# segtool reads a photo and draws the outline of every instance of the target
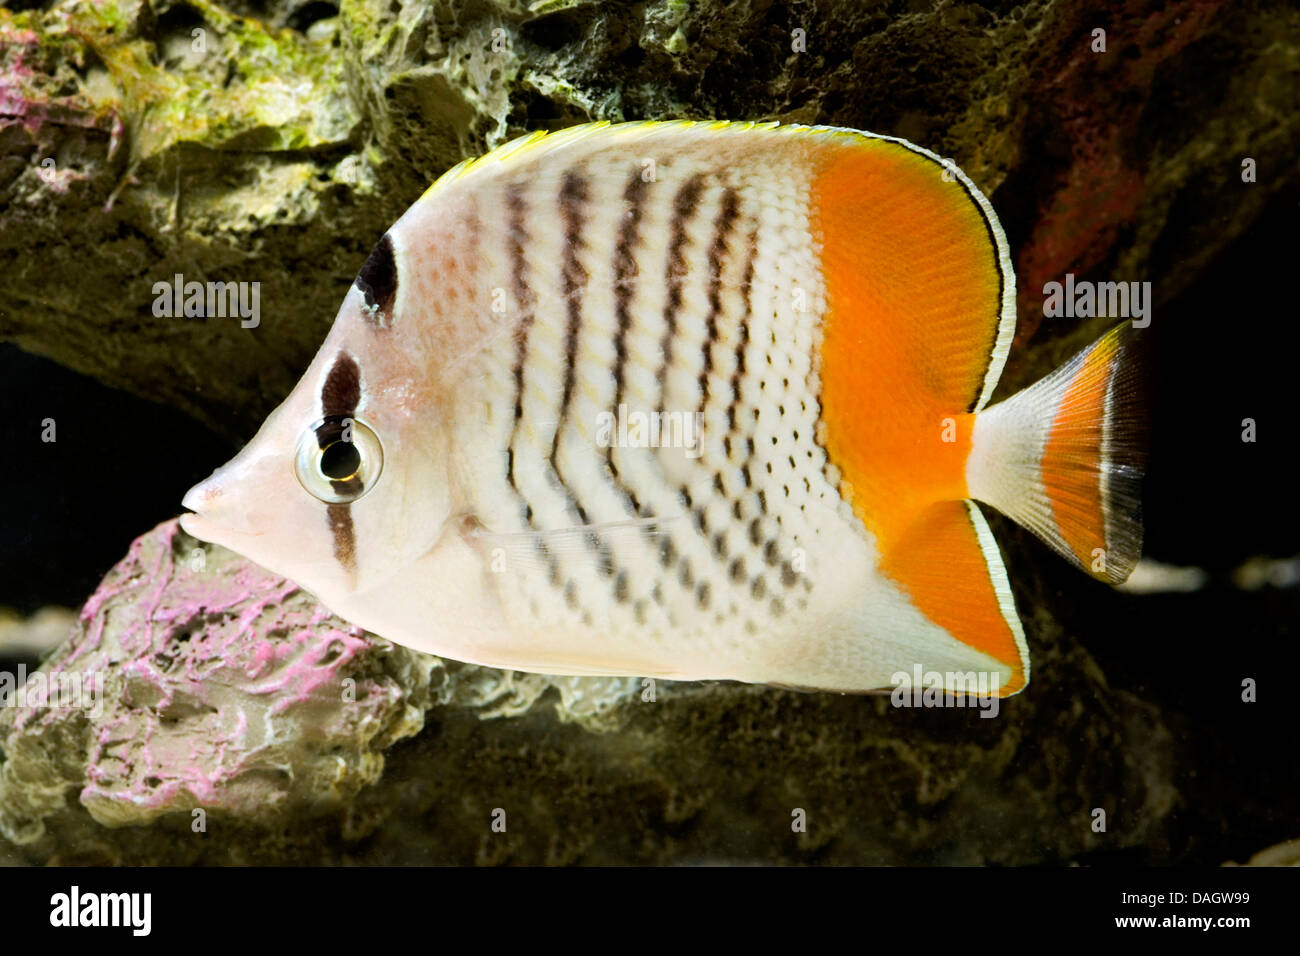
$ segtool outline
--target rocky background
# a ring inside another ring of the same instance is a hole
[[[0,5],[0,327],[5,449],[0,601],[15,611],[0,627],[0,671],[34,665],[51,627],[28,617],[44,605],[84,606],[43,673],[93,668],[106,682],[100,715],[0,707],[0,859],[10,862],[1160,863],[1241,860],[1297,834],[1297,773],[1287,701],[1300,604],[1293,559],[1300,551],[1294,485],[1280,465],[1295,434],[1291,276],[1300,196],[1300,11],[1285,3],[1167,3],[543,2],[28,2]],[[1042,318],[1042,284],[1065,276],[1154,283],[1153,450],[1146,496],[1149,556],[1195,570],[1192,592],[1113,592],[1077,574],[1008,522],[995,520],[1034,655],[1035,682],[991,721],[971,712],[895,710],[879,699],[800,694],[727,684],[661,685],[553,680],[442,663],[361,635],[230,553],[198,545],[168,523],[188,485],[225,459],[289,390],[319,344],[354,273],[381,232],[447,167],[524,132],[586,121],[683,117],[830,123],[904,136],[955,160],[994,201],[1011,242],[1021,293],[1021,325],[999,396],[1032,381],[1109,323]],[[196,280],[260,281],[262,322],[155,317],[153,284],[179,273]],[[221,615],[195,612],[198,586],[226,594]],[[46,417],[58,421],[58,443],[38,441]],[[1259,702],[1241,702],[1246,678],[1259,681]],[[1258,442],[1241,442],[1246,417],[1258,421]],[[793,810],[807,812],[807,833],[791,832]]]

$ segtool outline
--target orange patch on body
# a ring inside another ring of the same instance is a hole
[[[997,602],[978,537],[964,502],[943,501],[932,503],[918,515],[893,543],[882,564],[883,571],[907,590],[918,609],[953,636],[1011,667],[1011,677],[999,690],[999,697],[1016,693],[1026,685],[1024,666],[1014,637]]]
[[[965,474],[975,416],[967,412],[980,393],[996,337],[1001,305],[1001,281],[993,244],[981,211],[959,181],[945,181],[941,165],[894,143],[857,138],[825,149],[813,187],[814,230],[822,245],[821,261],[827,296],[820,367],[825,444],[832,461],[840,470],[854,510],[879,543],[882,571],[901,586],[919,610],[958,639],[1020,670],[1020,656],[1013,634],[1001,615],[982,552],[962,499],[968,498]]]

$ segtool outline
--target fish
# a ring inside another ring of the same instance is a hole
[[[1114,585],[1128,577],[1141,551],[1140,483],[1145,459],[1138,334],[1122,323],[1032,386],[990,405],[1016,333],[1016,284],[1007,238],[988,199],[954,163],[903,139],[850,129],[755,122],[594,123],[520,138],[449,170],[377,240],[304,376],[241,452],[184,496],[183,529],[290,579],[344,619],[396,643],[471,664],[551,674],[738,681],[836,693],[887,693],[912,673],[936,674],[953,694],[979,673],[999,698],[1022,692],[1030,679],[1030,655],[1005,565],[981,506],[1003,513],[1093,578]]]

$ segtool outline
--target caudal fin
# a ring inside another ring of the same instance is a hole
[[[1035,385],[977,414],[966,478],[971,497],[993,506],[1033,532],[1064,557],[1094,577],[1117,585],[1127,579],[1138,559],[1142,541],[1140,482],[1144,467],[1146,423],[1139,386],[1139,363],[1133,328],[1127,323],[1114,329]]]

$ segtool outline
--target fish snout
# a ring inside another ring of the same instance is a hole
[[[182,501],[182,506],[190,511],[201,514],[220,507],[220,501],[225,489],[215,480],[215,475],[194,486],[187,492]]]
[[[191,488],[182,499],[182,506],[192,513],[183,514],[180,519],[181,528],[192,536],[217,543],[224,543],[229,536],[234,535],[245,537],[255,536],[251,523],[251,516],[247,513],[246,502],[241,506],[233,486],[220,468],[210,477]]]
[[[214,512],[219,510],[220,502],[223,492],[214,475],[191,488],[182,499],[182,506],[190,512],[181,515],[179,522],[181,529],[186,533],[201,540],[211,540],[210,518]]]

